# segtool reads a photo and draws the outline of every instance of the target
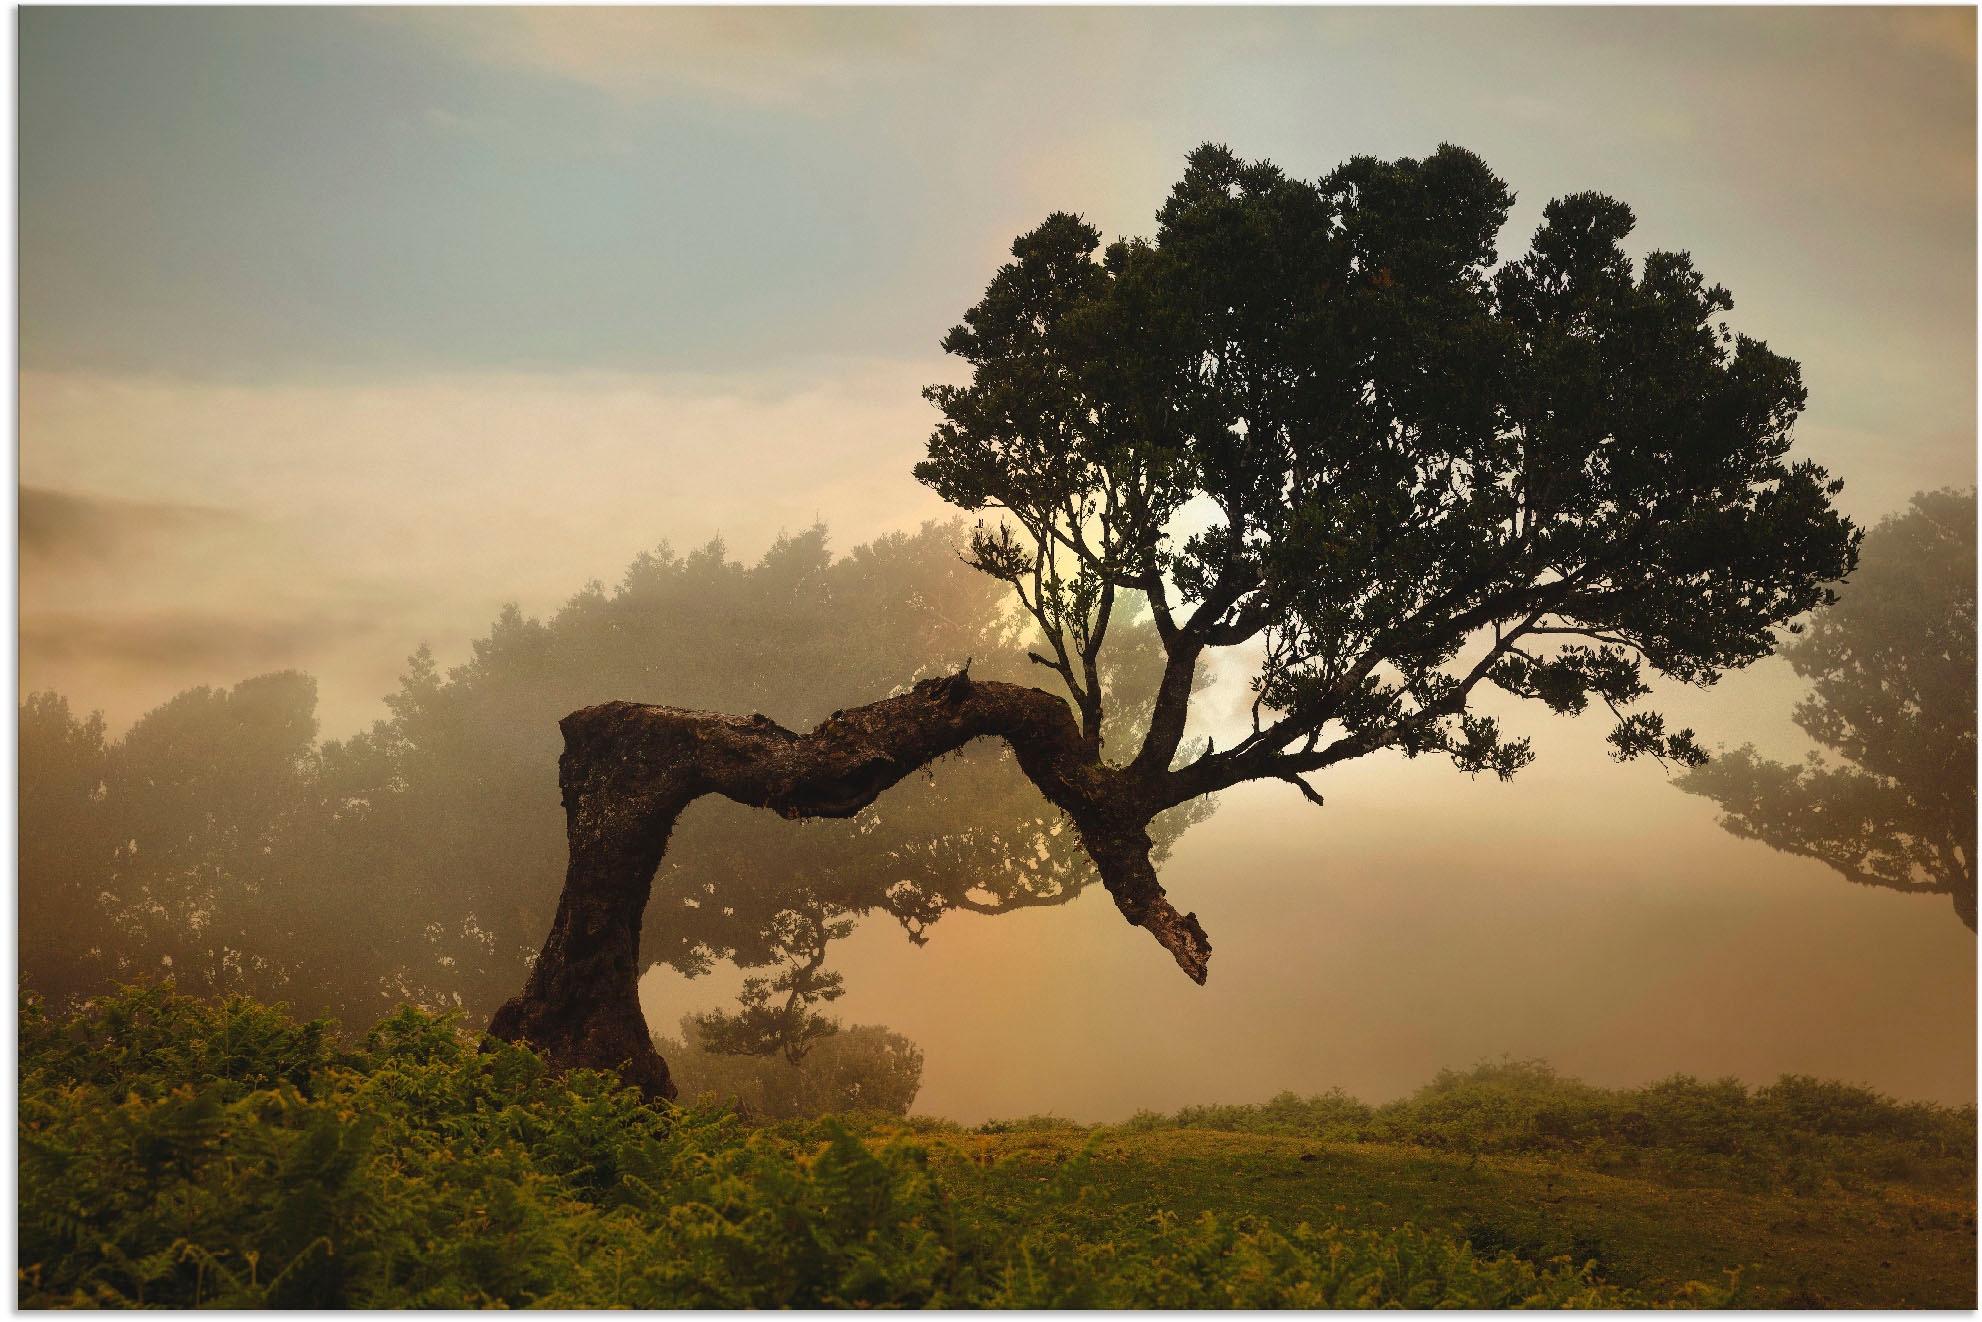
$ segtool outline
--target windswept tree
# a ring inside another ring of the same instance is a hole
[[[943,416],[916,476],[964,510],[992,512],[972,541],[971,563],[1015,592],[1044,638],[1033,659],[1056,679],[1059,693],[956,673],[830,716],[805,734],[771,720],[613,701],[565,716],[560,771],[570,856],[557,916],[524,990],[497,1013],[491,1031],[545,1048],[556,1065],[614,1068],[656,1096],[672,1092],[636,1003],[640,927],[651,881],[682,809],[707,794],[795,818],[852,816],[912,771],[980,737],[1001,738],[1047,801],[1063,812],[1119,909],[1201,983],[1212,947],[1196,917],[1173,906],[1155,874],[1149,825],[1160,813],[1245,781],[1282,780],[1319,802],[1309,776],[1380,750],[1448,756],[1463,771],[1513,776],[1532,753],[1471,705],[1483,684],[1565,713],[1607,707],[1615,756],[1701,760],[1691,736],[1637,706],[1651,674],[1700,685],[1770,652],[1774,627],[1821,603],[1852,566],[1858,534],[1830,505],[1839,485],[1788,450],[1805,394],[1797,364],[1723,324],[1732,300],[1679,253],[1624,254],[1634,217],[1623,203],[1588,193],[1552,202],[1526,256],[1500,266],[1495,247],[1512,195],[1476,157],[1448,145],[1424,160],[1355,159],[1312,184],[1207,145],[1159,211],[1156,238],[1110,244],[1075,215],[1055,214],[1025,236],[944,345],[972,366],[971,383],[926,392]],[[1139,740],[1110,739],[1101,656],[1129,593],[1146,600],[1163,653],[1162,680]],[[1255,659],[1251,726],[1223,747],[1185,742],[1192,692],[1209,656]]]
[[[981,676],[1019,678],[1026,672],[1027,633],[1002,588],[959,562],[967,531],[961,517],[831,554],[823,526],[780,538],[756,564],[738,564],[718,541],[681,556],[664,547],[638,557],[614,591],[593,583],[542,621],[508,607],[464,663],[443,672],[423,650],[370,732],[316,745],[313,680],[291,673],[179,694],[115,740],[51,693],[21,703],[21,974],[58,1004],[101,991],[113,977],[172,976],[185,991],[256,994],[362,1027],[405,1000],[486,1017],[525,977],[557,900],[564,853],[564,818],[543,769],[557,757],[557,717],[606,693],[716,707],[761,705],[788,721],[813,723],[844,701],[877,699],[970,661]],[[863,915],[887,915],[918,943],[952,910],[992,915],[1071,901],[1093,875],[1071,832],[997,745],[984,744],[851,819],[774,832],[749,810],[712,800],[683,822],[680,848],[655,881],[647,916],[646,960],[692,975],[726,962],[747,970],[742,1005],[698,1020],[697,1048],[799,1058],[835,1025],[824,1011],[842,990],[828,951]],[[1146,616],[1118,622],[1102,677],[1115,739],[1133,739],[1153,700],[1162,652]],[[1207,810],[1199,800],[1154,824],[1159,852]]]
[[[1957,916],[1973,932],[1977,926],[1976,493],[1920,492],[1906,512],[1885,519],[1865,537],[1862,564],[1838,602],[1821,611],[1780,652],[1812,689],[1792,717],[1821,748],[1799,766],[1772,761],[1748,744],[1688,773],[1677,784],[1720,804],[1724,829],[1782,851],[1822,862],[1852,882],[1908,893],[1949,896]]]
[[[563,812],[544,770],[558,755],[558,716],[607,694],[709,707],[755,707],[796,723],[814,724],[843,702],[876,700],[970,661],[980,673],[1016,678],[1026,670],[1024,637],[1001,589],[958,562],[967,531],[956,520],[878,539],[835,557],[822,526],[780,538],[756,564],[737,563],[719,541],[681,555],[665,547],[637,558],[614,590],[593,584],[542,621],[509,607],[464,663],[444,672],[420,655],[389,702],[391,719],[324,751],[325,818],[316,837],[294,845],[319,871],[316,893],[363,907],[376,921],[325,938],[365,946],[328,962],[328,970],[367,969],[342,1006],[347,1022],[366,1022],[404,998],[489,1014],[524,979],[556,907],[565,853]],[[919,943],[949,911],[995,914],[1071,901],[1092,875],[1071,834],[999,747],[984,746],[855,817],[778,832],[733,803],[707,802],[680,823],[680,848],[651,887],[644,963],[695,975],[725,962],[749,971],[742,1006],[705,1018],[697,1042],[743,1054],[780,1051],[794,1059],[832,1025],[822,1010],[841,990],[828,951],[864,915],[886,915]],[[1152,703],[1162,655],[1146,618],[1123,629],[1102,676],[1128,738]],[[1195,804],[1159,822],[1156,837],[1167,845],[1203,811]]]

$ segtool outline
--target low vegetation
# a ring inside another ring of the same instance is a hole
[[[872,1112],[898,1117],[907,1116],[920,1086],[924,1054],[911,1040],[880,1025],[840,1027],[812,1041],[801,1059],[792,1062],[781,1052],[764,1056],[712,1051],[702,1016],[684,1016],[678,1038],[656,1037],[656,1047],[667,1062],[683,1101],[729,1102],[745,1117],[767,1120],[813,1118],[835,1113]]]
[[[972,1161],[1016,1162],[989,1195],[1022,1207],[1032,1181],[1085,1154],[1095,1216],[1076,1233],[1099,1239],[1157,1206],[1183,1217],[1238,1206],[1275,1223],[1333,1218],[1344,1229],[1374,1229],[1405,1223],[1450,1227],[1478,1254],[1588,1264],[1596,1278],[1653,1299],[1676,1297],[1691,1281],[1739,1279],[1735,1300],[1747,1306],[1973,1308],[1976,1300],[1976,1110],[1896,1102],[1863,1088],[1790,1075],[1763,1089],[1676,1077],[1640,1089],[1608,1090],[1561,1078],[1541,1062],[1506,1061],[1442,1074],[1409,1098],[1375,1107],[1338,1092],[1304,1098],[1288,1093],[1258,1105],[1189,1107],[1167,1116],[1145,1111],[1118,1126],[1085,1128],[1048,1116],[990,1123],[958,1141],[979,1144]]]
[[[1865,1252],[1911,1255],[1878,1301],[1966,1307],[1974,1302],[1973,1116],[1810,1083],[1755,1092],[1697,1085],[1745,1124],[1741,1145],[1720,1153],[1654,1114],[1636,1142],[1593,1120],[1551,1147],[1528,1142],[1546,1108],[1512,1099],[1588,1092],[1528,1065],[1444,1076],[1400,1108],[1366,1108],[1346,1098],[1298,1099],[1086,1129],[1046,1117],[979,1127],[861,1115],[748,1124],[730,1107],[647,1108],[608,1075],[552,1076],[528,1049],[467,1040],[453,1020],[404,1008],[349,1045],[323,1020],[304,1023],[245,999],[206,1003],[157,986],[123,990],[62,1017],[27,995],[20,1018],[20,1306],[949,1306],[1102,1307],[1714,1305],[1870,1301],[1875,1280],[1850,1297],[1758,1265],[1767,1235],[1802,1240],[1848,1272]],[[1750,1191],[1722,1178],[1761,1159],[1762,1136],[1786,1153],[1802,1131],[1821,1183]],[[1609,1149],[1623,1141],[1642,1153],[1637,1170],[1611,1175]],[[1914,1163],[1882,1174],[1868,1154],[1874,1142]],[[1911,1236],[1871,1242],[1901,1216],[1913,1217]],[[1430,1127],[1409,1135],[1387,1126],[1410,1112]],[[1665,1169],[1657,1153],[1721,1159]]]
[[[1141,1112],[1121,1127],[1135,1131],[1178,1129],[1305,1137],[1341,1143],[1405,1145],[1448,1153],[1548,1154],[1568,1157],[1593,1170],[1647,1173],[1672,1184],[1708,1183],[1758,1192],[1780,1189],[1799,1194],[1861,1190],[1895,1180],[1948,1192],[1973,1191],[1977,1158],[1975,1109],[1893,1101],[1863,1087],[1791,1074],[1752,1092],[1733,1078],[1707,1082],[1681,1075],[1637,1089],[1602,1089],[1559,1076],[1544,1062],[1504,1060],[1462,1072],[1446,1070],[1409,1098],[1375,1108],[1338,1091],[1302,1098],[1288,1092],[1260,1105],[1186,1107],[1172,1116]]]

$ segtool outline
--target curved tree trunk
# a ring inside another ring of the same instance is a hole
[[[695,799],[710,792],[791,817],[851,817],[906,775],[977,737],[1001,736],[1012,746],[1022,769],[1048,800],[1069,814],[1106,887],[1129,922],[1147,928],[1196,982],[1203,983],[1211,946],[1194,914],[1177,914],[1155,877],[1146,827],[1155,810],[1140,782],[1093,759],[1064,700],[1038,689],[971,679],[964,673],[918,683],[910,693],[835,714],[808,735],[784,729],[762,715],[745,718],[620,702],[582,709],[561,721],[566,745],[559,767],[571,857],[554,924],[524,990],[497,1010],[489,1032],[545,1050],[554,1067],[613,1070],[654,1100],[676,1095],[665,1063],[655,1051],[638,1001],[639,937],[651,883],[678,815]]]

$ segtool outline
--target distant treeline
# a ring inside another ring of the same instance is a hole
[[[614,591],[593,582],[544,622],[507,607],[467,662],[443,673],[423,646],[370,731],[320,743],[314,680],[292,671],[180,694],[113,739],[99,715],[80,717],[63,695],[38,692],[20,705],[20,970],[26,982],[59,1006],[134,977],[169,977],[191,994],[244,993],[361,1026],[403,1001],[485,1015],[520,987],[549,927],[566,863],[557,773],[562,715],[612,698],[768,716],[798,729],[968,660],[975,675],[1036,681],[999,584],[960,563],[955,522],[881,539],[836,560],[820,527],[781,540],[753,567],[732,561],[719,540],[682,557],[665,547],[637,558]],[[839,992],[823,952],[861,913],[888,913],[916,940],[951,908],[988,912],[1066,901],[1088,881],[1087,865],[1058,818],[997,748],[983,747],[903,784],[853,821],[794,824],[711,799],[686,815],[655,885],[643,943],[647,959],[693,974],[720,960],[780,970],[754,985],[752,1009],[709,1028],[744,1050],[791,1044],[822,1027],[809,1008]],[[1153,680],[1156,651],[1148,627],[1126,632],[1109,674],[1129,709]]]

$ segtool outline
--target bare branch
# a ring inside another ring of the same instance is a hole
[[[1296,772],[1284,772],[1273,777],[1295,786],[1311,804],[1317,807],[1325,807],[1324,798]]]

